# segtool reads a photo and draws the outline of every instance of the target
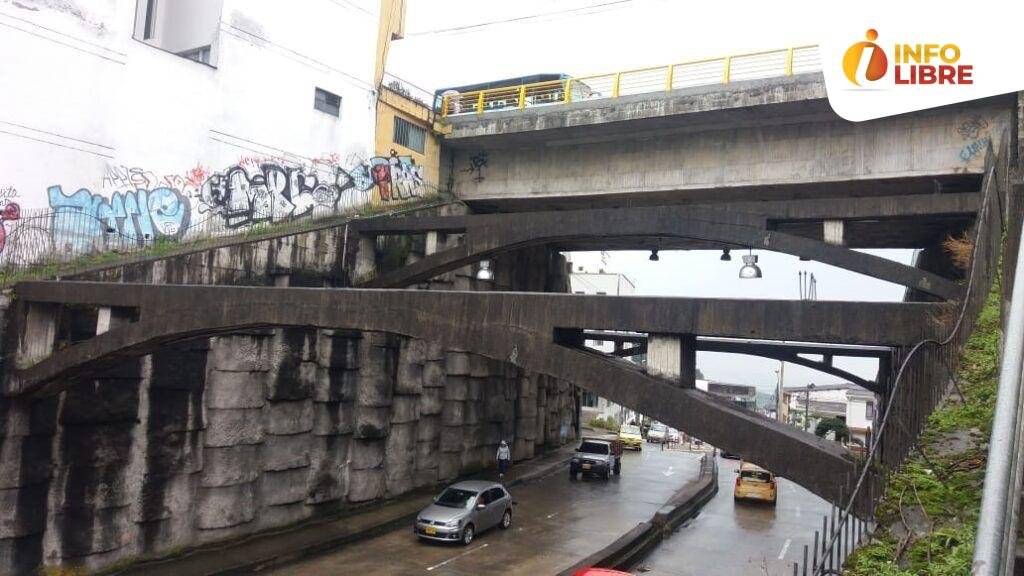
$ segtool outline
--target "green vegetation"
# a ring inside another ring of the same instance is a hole
[[[615,419],[611,417],[595,417],[588,422],[589,426],[596,429],[604,429],[614,431],[618,431],[619,425]]]
[[[853,576],[957,576],[969,574],[980,505],[986,455],[986,443],[990,434],[996,393],[1000,331],[1000,309],[999,286],[995,283],[965,349],[958,372],[958,383],[963,399],[955,392],[930,416],[920,441],[921,452],[909,458],[902,468],[890,474],[884,496],[876,511],[880,526],[870,543],[859,549],[847,561],[845,574]]]
[[[822,419],[816,425],[814,431],[815,435],[823,438],[830,432],[834,432],[834,440],[838,442],[848,442],[850,438],[850,431],[845,422],[837,417]]]

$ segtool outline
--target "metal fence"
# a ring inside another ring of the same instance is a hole
[[[817,46],[799,46],[789,48],[699,60],[603,74],[489,89],[462,93],[446,93],[441,96],[440,113],[442,117],[459,114],[477,113],[551,105],[665,91],[681,88],[729,83],[735,81],[785,76],[822,70]]]
[[[1007,227],[1006,250],[1003,273],[1003,343],[995,410],[989,446],[972,568],[972,576],[1004,576],[1015,573],[1016,542],[1018,537],[1024,458],[1024,397],[1021,393],[1022,373],[1024,366],[1024,254],[1019,249],[1024,243],[1024,206],[1020,193],[1008,188],[1003,202]],[[1016,258],[1011,257],[1016,250]]]
[[[889,385],[882,401],[885,408],[875,423],[867,455],[861,466],[848,496],[844,495],[825,519],[820,532],[815,532],[813,549],[805,547],[803,560],[793,563],[793,574],[814,575],[841,574],[845,560],[873,530],[876,524],[874,508],[883,493],[886,471],[899,465],[914,447],[927,418],[947,392],[949,383],[955,383],[956,367],[977,316],[984,305],[998,270],[1005,220],[1005,176],[1009,167],[1005,134],[998,154],[988,150],[982,187],[983,199],[974,227],[972,256],[962,302],[954,318],[935,318],[931,320],[950,326],[947,336],[939,340],[927,339],[895,354]],[[1016,260],[1016,254],[1007,254],[1004,248],[1004,256]],[[914,294],[908,293],[907,299],[914,299]]]
[[[440,198],[438,190],[432,186],[425,186],[426,191],[422,196],[409,200],[383,202],[372,189],[361,194],[360,198],[343,205],[316,205],[302,216],[277,219],[269,218],[253,225],[239,226],[215,212],[207,212],[181,229],[140,231],[148,228],[135,225],[131,214],[99,216],[88,212],[70,208],[21,209],[16,218],[5,218],[0,224],[0,287],[28,277],[63,275],[103,265],[111,265],[148,254],[164,254],[203,250],[220,245],[270,234],[286,234],[333,225],[357,215],[386,215],[410,207],[419,208]]]

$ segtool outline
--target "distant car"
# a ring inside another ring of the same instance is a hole
[[[639,426],[627,424],[625,424],[620,427],[618,434],[618,439],[622,444],[623,448],[629,448],[638,450],[642,450],[643,440]]]
[[[669,427],[667,435],[667,441],[670,443],[681,443],[681,435],[678,430]]]
[[[736,454],[727,452],[723,450],[722,452],[721,450],[721,457],[725,459],[732,459],[737,460],[741,459],[741,456]]]
[[[589,568],[584,568],[574,572],[572,576],[633,576],[629,573],[607,568],[596,568],[593,567]]]
[[[777,500],[777,484],[774,474],[749,462],[741,461],[741,465],[737,470],[738,475],[735,482],[734,495],[734,500],[756,500],[766,502],[774,506]]]
[[[665,424],[659,423],[653,424],[648,432],[647,439],[648,442],[656,442],[660,443],[666,441],[667,438],[668,428]]]
[[[485,481],[464,481],[448,486],[431,504],[417,515],[414,526],[414,532],[419,538],[447,542],[458,542],[466,546],[473,541],[475,535],[495,526],[499,526],[503,529],[509,528],[512,520],[512,497],[500,483]]]
[[[621,473],[621,443],[617,440],[608,440],[588,438],[584,438],[570,461],[570,480],[575,480],[581,475],[591,474],[599,476],[607,480],[612,473],[617,475]]]

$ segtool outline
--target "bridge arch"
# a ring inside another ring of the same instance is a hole
[[[560,378],[677,427],[729,451],[739,453],[829,499],[837,500],[854,473],[854,461],[843,447],[731,405],[698,390],[680,388],[676,383],[652,377],[633,365],[554,343],[552,325],[537,320],[546,314],[519,314],[520,300],[472,293],[433,293],[427,292],[128,285],[63,282],[50,285],[79,303],[130,305],[139,309],[139,319],[67,348],[13,374],[9,385],[36,396],[52,394],[121,360],[150,353],[166,343],[260,327],[305,327],[387,332],[438,342],[445,346],[508,362],[530,371]]]
[[[584,210],[496,215],[463,218],[466,222],[464,242],[459,246],[429,255],[416,262],[366,281],[360,286],[369,288],[402,287],[428,280],[442,273],[520,248],[545,245],[568,249],[581,245],[611,245],[636,249],[669,248],[699,249],[744,248],[775,251],[817,261],[917,290],[944,300],[959,300],[962,290],[958,284],[939,275],[870,254],[809,238],[768,229],[765,216],[700,207],[674,206]],[[360,224],[367,233],[386,234],[386,228],[375,228],[373,223]],[[442,227],[444,219],[430,219]]]

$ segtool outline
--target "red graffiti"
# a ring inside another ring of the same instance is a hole
[[[6,205],[0,214],[0,253],[3,250],[6,243],[7,232],[5,227],[2,222],[11,220],[11,221],[20,219],[20,207],[17,203],[11,202]]]
[[[187,171],[185,175],[185,179],[188,183],[190,185],[197,189],[201,188],[206,179],[208,178],[209,174],[208,170],[197,164],[195,167]]]
[[[390,165],[386,164],[376,164],[371,167],[373,181],[379,188],[380,197],[384,201],[390,201],[391,197],[391,192],[390,188],[391,180],[391,176]]]

